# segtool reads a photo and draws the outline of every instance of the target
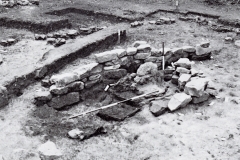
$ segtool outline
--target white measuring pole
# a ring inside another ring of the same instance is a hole
[[[121,32],[119,28],[118,31],[118,39],[117,43],[118,45],[121,41],[120,39],[121,37]]]
[[[162,70],[166,69],[165,68],[165,59],[164,55],[165,57],[164,48],[164,42],[162,42],[162,53],[163,51],[162,55],[163,53],[162,62]]]

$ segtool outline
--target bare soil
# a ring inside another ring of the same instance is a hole
[[[104,121],[94,114],[89,116],[68,121],[62,121],[63,117],[78,113],[98,107],[100,101],[106,93],[102,91],[106,84],[95,88],[95,92],[85,93],[85,101],[60,111],[56,111],[50,108],[38,108],[32,103],[34,94],[41,87],[39,82],[26,88],[20,97],[13,98],[8,106],[0,109],[0,154],[9,160],[14,150],[20,148],[35,151],[39,145],[49,139],[55,142],[64,155],[62,159],[69,160],[119,159],[157,160],[162,159],[192,159],[196,160],[209,159],[228,159],[233,160],[240,159],[239,141],[240,127],[239,109],[240,97],[240,84],[239,49],[232,44],[226,44],[223,39],[231,33],[219,33],[193,22],[185,22],[177,20],[180,15],[160,12],[145,18],[143,27],[129,28],[126,41],[118,45],[104,50],[129,46],[136,40],[146,40],[154,47],[161,48],[161,43],[165,42],[167,47],[180,47],[186,45],[195,45],[204,40],[209,40],[212,47],[220,51],[213,54],[213,59],[201,62],[196,62],[193,67],[201,71],[215,83],[220,99],[211,99],[207,102],[196,105],[189,105],[185,108],[176,111],[172,113],[167,113],[159,117],[155,117],[150,113],[148,104],[144,106],[142,111],[122,122]],[[36,62],[45,52],[53,47],[41,41],[33,41],[33,33],[28,31],[12,29],[2,27],[0,38],[16,37],[20,42],[10,47],[1,47],[0,51],[4,59],[4,63],[0,65],[1,82],[8,77],[14,76],[34,66]],[[58,3],[51,1],[41,2],[39,14],[43,10],[60,8],[65,5],[81,4],[91,7],[100,7],[97,9],[105,9],[109,8],[109,12],[116,10],[117,12],[146,10],[150,10],[159,6],[175,7],[173,1],[144,0],[140,1],[134,0],[122,1],[101,0],[92,1],[81,0],[77,2],[69,1],[62,1]],[[210,6],[200,1],[180,0],[180,9],[199,9],[235,17],[239,16],[239,5]],[[99,135],[83,141],[69,139],[66,135],[69,130],[78,127],[89,126],[93,128],[99,125],[107,126],[108,134]],[[84,15],[68,14],[75,27],[79,26],[102,25],[111,25],[115,23],[106,19],[100,20]],[[93,53],[89,57],[77,59],[58,72],[67,72],[77,67],[94,61]],[[158,26],[149,24],[148,20],[157,20],[159,17],[169,17],[177,19],[175,24]],[[177,87],[167,83],[160,84],[150,84],[142,87],[145,92],[168,85],[173,88]],[[214,101],[212,107],[207,105]],[[6,13],[10,11],[2,9]]]

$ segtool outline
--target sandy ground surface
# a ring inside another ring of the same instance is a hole
[[[39,83],[29,86],[20,97],[11,100],[9,105],[0,109],[0,154],[4,156],[6,160],[11,159],[14,150],[20,148],[35,152],[38,146],[49,139],[55,142],[58,148],[62,151],[64,160],[77,160],[82,159],[86,160],[111,159],[128,160],[137,159],[142,160],[189,159],[200,160],[204,159],[229,160],[233,160],[240,159],[239,139],[240,131],[240,120],[239,116],[240,112],[239,106],[240,100],[240,83],[238,79],[240,75],[239,58],[240,50],[232,44],[224,44],[224,38],[230,33],[218,33],[211,30],[204,26],[200,26],[193,22],[184,22],[177,20],[176,24],[159,26],[148,24],[148,20],[155,20],[159,17],[164,16],[178,19],[178,15],[159,13],[145,19],[143,26],[136,28],[129,28],[127,35],[128,39],[119,45],[108,49],[130,46],[136,40],[146,40],[153,46],[157,48],[161,48],[161,42],[165,42],[167,47],[180,47],[184,45],[195,45],[204,40],[210,40],[211,46],[221,51],[212,55],[213,59],[201,62],[197,62],[193,67],[204,72],[215,84],[219,92],[220,99],[212,99],[202,104],[188,106],[175,112],[165,114],[159,117],[154,117],[149,111],[149,106],[145,105],[142,111],[122,122],[107,122],[102,120],[94,115],[86,117],[91,125],[91,120],[109,125],[109,132],[105,135],[101,135],[84,141],[72,140],[66,137],[67,131],[78,125],[82,118],[79,118],[70,123],[71,125],[61,123],[59,117],[64,117],[74,113],[79,113],[92,107],[93,100],[89,100],[90,105],[85,103],[81,103],[74,106],[67,110],[61,111],[50,111],[47,113],[32,104],[34,92],[41,87]],[[25,65],[33,66],[39,55],[43,54],[46,50],[51,48],[43,42],[33,40],[33,33],[26,31],[21,31],[20,40],[16,45],[6,48],[1,48],[1,53],[5,61],[1,66],[0,73],[2,77],[6,77],[9,70],[4,69],[4,63],[8,62],[12,68],[11,75],[25,69]],[[201,2],[197,7],[215,11],[237,14],[238,6],[212,7],[208,7]],[[82,59],[78,59],[61,70],[60,72],[66,72],[82,65],[92,62],[94,58],[93,55]],[[1,28],[2,33],[1,38],[6,38],[20,31]],[[172,2],[140,1],[142,2],[135,5],[152,4],[157,3],[172,6]],[[196,1],[186,1],[179,7],[194,8]],[[148,92],[152,88],[161,87],[169,84],[152,84],[144,87]],[[129,2],[123,3],[119,1],[110,4],[115,7],[120,3],[124,4],[120,8],[126,7],[130,9]],[[94,1],[99,3],[103,6],[109,5],[110,0],[106,0],[101,2],[99,1]],[[36,112],[43,115],[49,115],[45,119],[35,115]],[[211,102],[215,102],[214,106],[207,106]],[[60,124],[52,128],[52,125],[58,123]],[[88,1],[83,3],[94,3]],[[225,102],[226,96],[229,100]]]

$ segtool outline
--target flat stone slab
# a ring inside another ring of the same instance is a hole
[[[140,109],[140,108],[133,107],[129,105],[125,104],[119,104],[119,105],[111,107],[112,108],[108,108],[99,112],[97,115],[103,119],[106,120],[123,121],[125,118],[130,117],[134,115],[141,110]]]

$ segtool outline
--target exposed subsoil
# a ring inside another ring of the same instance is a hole
[[[145,40],[154,47],[160,48],[163,41],[166,43],[166,47],[180,47],[186,45],[195,45],[204,40],[210,40],[211,46],[220,51],[213,54],[213,59],[201,62],[196,62],[193,67],[201,71],[214,82],[219,92],[220,99],[211,99],[210,101],[196,105],[190,105],[173,113],[167,113],[159,117],[155,117],[150,113],[148,105],[143,106],[142,110],[133,117],[125,119],[123,122],[105,121],[93,114],[68,121],[64,121],[61,119],[71,115],[95,108],[99,107],[107,93],[102,91],[107,84],[97,86],[94,91],[90,90],[83,94],[83,102],[64,109],[65,110],[57,111],[47,107],[38,108],[32,103],[34,93],[41,87],[39,82],[35,83],[24,90],[23,95],[17,98],[12,99],[9,105],[0,109],[0,154],[9,159],[14,149],[23,148],[23,149],[35,151],[39,145],[45,142],[49,139],[55,142],[57,146],[63,153],[63,160],[96,159],[138,159],[142,160],[177,159],[192,159],[196,160],[209,159],[229,159],[234,160],[239,159],[240,155],[239,145],[240,139],[240,120],[239,116],[240,112],[239,106],[240,86],[239,78],[240,74],[239,59],[239,48],[235,47],[233,43],[227,44],[224,42],[224,38],[233,33],[221,33],[215,32],[205,26],[202,26],[194,22],[185,22],[177,20],[180,15],[165,13],[158,13],[146,18],[143,26],[135,28],[129,28],[127,40],[119,45],[97,51],[88,57],[77,59],[63,68],[60,73],[68,72],[75,68],[94,61],[94,54],[103,51],[111,49],[129,46],[136,40]],[[30,67],[34,67],[34,63],[48,50],[53,46],[48,46],[45,42],[33,40],[33,33],[25,30],[20,30],[1,28],[1,33],[0,38],[15,37],[20,41],[15,45],[10,47],[1,47],[0,51],[4,58],[4,62],[1,66],[0,75],[5,78],[13,76],[19,72],[24,72]],[[138,6],[144,8],[148,5],[155,4],[173,6],[173,2],[142,1],[132,7],[128,4],[137,2],[136,0],[111,2],[110,0],[89,2],[82,0],[77,3],[91,4],[95,3],[94,8],[99,4],[99,9],[104,6],[115,8],[120,4],[119,11],[124,10],[142,10]],[[185,0],[180,2],[181,9],[194,9],[214,11],[221,14],[223,12],[232,14],[232,16],[238,15],[238,6],[207,6],[202,2]],[[83,129],[94,129],[102,125],[107,128],[108,133],[99,135],[83,141],[69,139],[66,135],[68,131],[77,127]],[[95,19],[92,16],[88,17],[71,13],[64,16],[70,17],[73,26],[108,25],[115,24],[112,21]],[[148,20],[157,20],[158,17],[167,17],[176,18],[176,23],[171,25],[160,25],[160,26],[148,24]],[[174,88],[175,86],[166,82],[161,84],[149,84],[141,88],[144,92],[149,92],[154,89],[170,85],[170,88]],[[51,8],[53,6],[57,8],[72,2],[61,2],[56,4],[52,1],[44,1],[41,7]],[[212,101],[216,103],[212,106],[207,105]],[[228,101],[223,100],[228,97]],[[113,102],[118,100],[114,99]]]

